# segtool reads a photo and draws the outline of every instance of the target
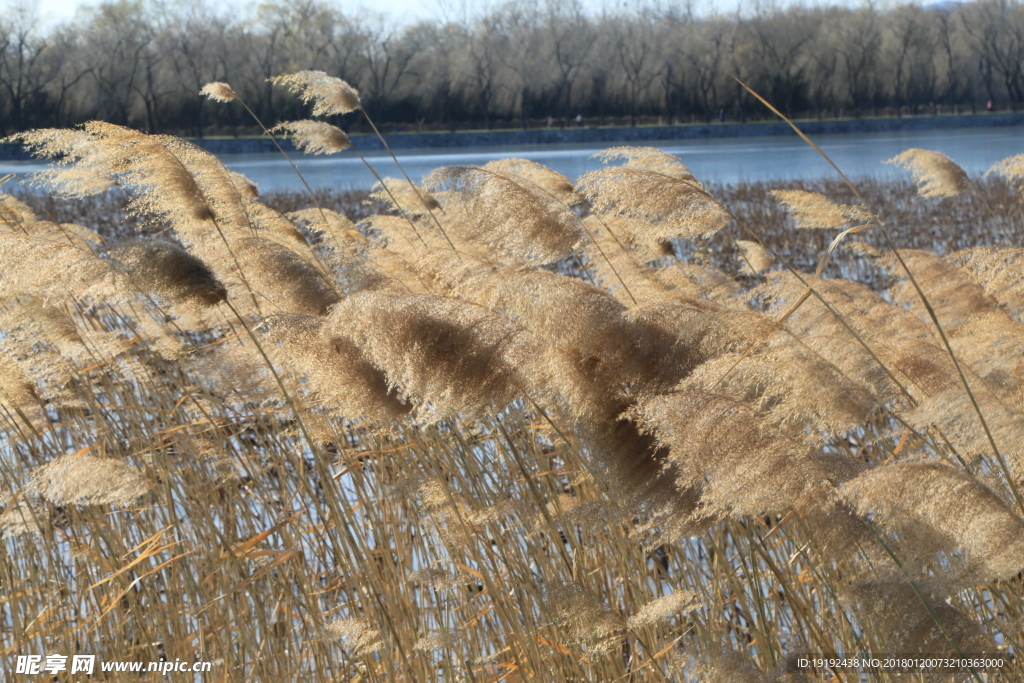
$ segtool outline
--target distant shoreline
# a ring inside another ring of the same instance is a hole
[[[515,130],[414,133],[391,133],[384,135],[392,149],[423,149],[485,147],[508,147],[551,144],[621,143],[645,143],[676,140],[795,135],[789,125],[783,122],[726,123],[600,128],[558,128]],[[826,120],[804,120],[795,122],[808,135],[925,130],[1024,126],[1024,113],[999,113],[995,114],[950,115]],[[270,139],[261,138],[191,138],[192,142],[216,154],[272,153],[277,150]],[[361,134],[351,136],[352,144],[361,151],[382,150],[383,146],[377,136]],[[31,158],[20,144],[0,144],[0,160],[27,160]],[[285,140],[285,148],[291,152],[295,149]]]

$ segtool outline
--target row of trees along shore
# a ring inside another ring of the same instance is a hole
[[[262,119],[270,121],[304,116],[301,106],[269,84],[267,78],[298,69],[317,69],[346,79],[360,89],[366,109],[391,131],[705,122],[766,117],[764,108],[743,92],[732,76],[739,76],[790,116],[811,118],[960,113],[1018,109],[1024,101],[1024,5],[1015,0],[879,6],[766,8],[727,15],[701,15],[673,1],[596,14],[571,1],[514,0],[485,13],[459,20],[432,20],[404,26],[384,16],[348,12],[342,4],[315,0],[274,0],[243,16],[192,3],[174,4],[120,1],[84,10],[72,21],[51,27],[25,9],[0,13],[0,133],[45,126],[65,126],[92,119],[190,136],[255,133],[250,120],[238,106],[216,107],[197,95],[203,83],[228,81]]]

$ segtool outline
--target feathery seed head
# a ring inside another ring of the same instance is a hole
[[[199,259],[175,244],[166,241],[135,239],[121,244],[108,252],[108,256],[126,269],[139,287],[170,303],[177,303],[189,308],[202,308],[216,305],[226,299],[227,291],[215,277],[210,269]]]
[[[552,582],[545,586],[544,595],[544,603],[554,611],[554,617],[572,638],[589,643],[588,654],[592,656],[598,656],[619,644],[620,640],[614,636],[624,629],[625,623],[597,596],[573,583],[564,583]]]
[[[259,198],[259,192],[258,185],[253,181],[241,173],[229,170],[228,174],[238,194],[245,200],[250,201]]]
[[[957,643],[960,652],[984,652],[990,645],[977,623],[946,599],[949,593],[935,580],[918,579],[913,586],[903,575],[892,579],[863,580],[845,588],[839,595],[845,604],[851,604],[855,615],[882,642],[895,651],[907,653],[954,653],[950,642]],[[922,597],[929,603],[927,608],[922,601]]]
[[[365,356],[386,375],[389,384],[416,407],[420,417],[434,419],[458,415],[477,416],[492,407],[502,407],[518,396],[520,389],[519,367],[526,364],[532,350],[523,342],[515,325],[504,316],[467,302],[435,296],[411,294],[398,290],[379,290],[354,293],[335,307],[328,318],[325,331],[329,336],[350,338]]]
[[[96,140],[90,133],[80,129],[38,129],[13,136],[8,140],[18,140],[37,157],[49,159],[56,162],[51,168],[32,175],[33,183],[48,188],[58,196],[71,198],[91,196],[105,192],[117,186],[113,179],[114,161],[108,148]]]
[[[666,620],[680,613],[693,610],[700,605],[696,594],[688,590],[677,590],[677,591],[653,600],[644,605],[638,613],[628,619],[627,624],[629,628],[634,629]]]
[[[558,200],[568,205],[578,204],[581,200],[572,183],[567,177],[533,161],[516,158],[508,158],[488,162],[481,168],[507,176],[516,176],[536,185],[552,195]]]
[[[271,133],[282,132],[289,134],[294,145],[304,153],[317,155],[338,153],[351,147],[351,143],[347,136],[340,128],[325,122],[310,120],[300,120],[280,123],[270,130]]]
[[[390,389],[383,373],[372,365],[348,337],[329,334],[324,328],[324,319],[317,316],[298,314],[280,314],[268,318],[262,331],[273,343],[266,348],[275,364],[307,379],[307,389],[317,403],[340,412],[345,418],[353,421],[362,419],[374,422],[402,417],[410,411],[409,406],[401,402]]]
[[[383,645],[379,632],[368,619],[364,618],[338,619],[325,625],[321,637],[325,640],[343,640],[347,648],[351,649],[353,655],[359,657],[368,655],[380,649]]]
[[[751,274],[755,274],[768,269],[775,263],[775,257],[770,253],[760,243],[747,240],[737,240],[736,244],[740,249],[742,254],[743,270]]]
[[[0,491],[0,529],[7,537],[14,537],[30,534],[39,534],[49,526],[53,509],[37,496],[28,496],[23,492],[15,494]]]
[[[293,93],[297,93],[305,104],[314,101],[313,116],[324,116],[349,113],[360,108],[361,104],[358,91],[341,78],[332,77],[321,71],[306,70],[269,79],[272,83],[286,86]]]
[[[1020,154],[1004,159],[996,163],[984,175],[997,174],[1009,180],[1021,180],[1024,176],[1024,154]]]
[[[618,160],[625,160],[621,166],[651,171],[669,176],[701,186],[686,166],[677,156],[656,148],[650,147],[622,146],[606,149],[592,156],[606,163]]]
[[[913,179],[917,185],[919,195],[925,197],[953,197],[969,188],[970,182],[965,171],[948,157],[936,151],[912,148],[884,162],[902,167],[910,171]]]
[[[83,125],[84,130],[103,151],[110,162],[110,172],[119,182],[136,193],[131,208],[138,213],[152,213],[165,218],[175,225],[210,220],[214,215],[193,174],[173,147],[178,149],[199,150],[195,146],[178,139],[165,136],[152,136],[124,127],[98,121],[91,121]]]
[[[856,207],[836,204],[820,193],[797,190],[772,190],[772,194],[778,201],[786,206],[798,228],[814,228],[830,229],[842,227],[852,220],[858,220],[869,219],[869,215],[860,207]]]
[[[376,183],[371,189],[370,198],[388,205],[397,210],[404,210],[409,216],[417,216],[425,214],[439,207],[437,200],[423,189],[404,179],[387,177]]]
[[[727,211],[698,185],[663,173],[624,166],[602,168],[586,173],[578,180],[577,191],[587,198],[597,212],[622,215],[649,223],[652,228],[648,239],[661,242],[678,238],[697,239],[709,237],[725,227],[731,217]]]
[[[222,82],[209,82],[198,93],[215,101],[226,103],[238,99],[238,97],[229,84]]]
[[[669,458],[679,490],[700,487],[702,515],[714,518],[733,513],[776,514],[784,512],[799,501],[808,490],[821,480],[821,474],[805,454],[805,449],[776,431],[760,425],[754,410],[742,401],[703,391],[686,389],[644,400],[632,411],[642,427],[653,432],[660,443],[669,447]]]
[[[461,217],[450,224],[458,236],[470,242],[482,243],[506,258],[521,259],[538,263],[553,262],[565,256],[582,242],[584,235],[581,222],[575,212],[537,185],[519,176],[510,176],[476,167],[450,166],[437,169],[424,178],[424,185],[432,191],[446,188],[459,196]]]
[[[874,468],[844,484],[843,491],[852,497],[861,514],[871,513],[891,528],[898,529],[900,538],[908,545],[926,529],[929,533],[914,546],[919,556],[965,552],[977,581],[983,582],[1015,576],[1024,566],[1024,521],[994,493],[967,472],[938,463],[902,462]]]
[[[151,484],[139,470],[118,460],[85,455],[63,455],[33,472],[29,489],[56,505],[71,505],[75,504],[96,505],[114,504],[125,505],[141,497],[150,490]]]
[[[260,298],[270,302],[276,310],[317,315],[325,315],[330,307],[339,301],[340,297],[329,279],[294,251],[276,242],[258,237],[248,237],[234,241],[232,246],[245,277]]]

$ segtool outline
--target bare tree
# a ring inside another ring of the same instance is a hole
[[[881,33],[876,13],[872,7],[868,7],[847,12],[831,25],[831,33],[839,60],[839,69],[849,102],[855,116],[859,117],[865,104],[871,99],[873,85],[877,79],[876,66],[881,43]]]
[[[994,99],[992,77],[1000,77],[1011,107],[1015,112],[1017,103],[1024,99],[1024,85],[1022,72],[1024,57],[1024,7],[1010,0],[985,0],[963,9],[962,16],[963,25],[970,38],[971,45],[979,57],[980,67],[988,85],[990,99]]]
[[[548,0],[544,15],[543,31],[546,44],[548,60],[552,67],[552,74],[560,123],[564,127],[567,123],[572,103],[573,88],[577,85],[591,52],[594,40],[593,27],[585,15],[579,0],[558,3],[553,0]]]
[[[655,64],[657,58],[654,27],[656,18],[650,10],[643,10],[634,18],[624,21],[612,21],[610,29],[618,66],[625,82],[626,96],[629,104],[630,126],[636,126],[641,94],[648,88],[658,74]]]
[[[527,128],[529,119],[528,105],[531,94],[540,89],[538,56],[541,39],[540,27],[536,18],[539,13],[535,0],[517,0],[502,6],[496,14],[492,29],[501,36],[506,49],[505,56],[509,74],[514,80],[509,89],[515,93],[513,105],[518,107],[518,116],[524,129]]]
[[[504,58],[508,50],[502,39],[501,33],[494,29],[495,19],[486,17],[478,23],[468,41],[460,67],[463,82],[470,99],[475,99],[480,109],[486,130],[491,128],[492,106],[502,87],[504,71]]]
[[[376,119],[382,119],[388,106],[392,103],[392,97],[398,90],[414,62],[417,51],[409,41],[403,41],[403,32],[381,17],[370,18],[364,28],[369,38],[362,46],[362,50],[360,55],[363,67],[360,85],[364,98],[364,105]]]

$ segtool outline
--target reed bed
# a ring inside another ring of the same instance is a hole
[[[526,160],[439,169],[419,185],[383,178],[364,205],[359,197],[266,197],[203,150],[177,139],[94,122],[74,131],[34,130],[21,138],[58,163],[42,178],[53,198],[2,197],[0,232],[0,475],[3,479],[0,637],[7,663],[24,654],[94,654],[105,660],[212,662],[211,681],[763,681],[859,679],[831,667],[793,672],[786,658],[796,653],[998,655],[1007,662],[1001,672],[875,673],[872,680],[1019,680],[1024,542],[1021,283],[1019,160],[999,167],[999,178],[960,178],[952,161],[907,157],[918,188],[944,196],[911,198],[908,183],[865,182],[859,192],[832,183],[704,188],[674,156],[640,147],[608,153],[608,166],[574,182]],[[353,102],[349,91],[323,79],[303,94],[317,106]],[[93,208],[114,217],[108,223],[66,220]],[[142,235],[125,235],[120,212],[131,214]]]

